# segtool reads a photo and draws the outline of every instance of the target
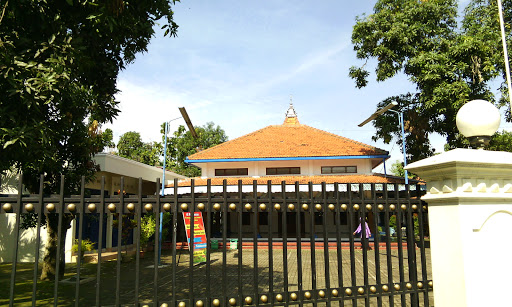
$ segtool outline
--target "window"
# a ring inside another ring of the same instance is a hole
[[[295,174],[300,174],[300,167],[281,167],[277,168],[267,168],[266,171],[266,175],[276,175]]]
[[[232,168],[228,169],[215,169],[215,176],[239,176],[248,175],[248,168]]]
[[[357,173],[357,166],[322,166],[321,169],[321,173],[324,174],[331,174],[350,173]]]

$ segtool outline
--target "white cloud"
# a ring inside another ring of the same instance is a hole
[[[163,122],[177,118],[181,116],[178,107],[186,107],[187,111],[201,108],[209,105],[213,102],[203,99],[195,102],[191,92],[174,92],[169,89],[158,84],[150,85],[142,85],[133,83],[125,79],[120,79],[118,86],[121,91],[115,98],[120,101],[120,113],[113,124],[106,124],[103,128],[111,128],[114,132],[114,138],[116,142],[119,136],[129,131],[135,131],[140,133],[143,141],[161,141],[160,126]],[[185,122],[177,120],[170,123],[171,131],[175,129]]]

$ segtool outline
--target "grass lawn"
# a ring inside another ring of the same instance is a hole
[[[16,273],[15,297],[14,306],[31,306],[32,302],[33,278],[34,267],[32,263],[18,263]],[[54,301],[54,281],[42,281],[38,279],[37,284],[36,306],[49,305],[53,305]],[[9,295],[11,272],[12,264],[0,264],[0,289],[5,289],[5,291],[0,291],[0,306],[9,305]],[[58,306],[69,306],[74,305],[75,299],[75,284],[64,283],[60,282],[58,288]],[[95,278],[93,281],[80,285],[80,303],[84,306],[90,306],[95,304],[96,293],[95,290]],[[102,276],[115,276],[116,269],[115,262],[102,263]],[[81,276],[90,277],[94,277],[96,273],[96,264],[85,264],[81,270]],[[66,264],[65,276],[64,279],[70,278],[76,274],[76,264]],[[108,291],[115,291],[115,283],[113,288],[111,284],[105,288]],[[39,267],[38,277],[40,277],[42,262]]]

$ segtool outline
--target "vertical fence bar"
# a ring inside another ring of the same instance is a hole
[[[289,302],[289,291],[288,268],[288,263],[287,259],[288,249],[287,219],[288,209],[286,197],[286,182],[282,180],[281,184],[282,194],[282,228],[283,250],[283,270],[285,302],[285,306],[288,306]]]
[[[211,223],[213,216],[211,208],[212,208],[211,199],[211,179],[207,179],[207,203],[206,210],[207,218],[206,233],[207,245],[206,243],[207,249],[207,253],[206,258],[207,256],[206,267],[206,284],[207,302],[207,306],[212,301],[211,292],[211,263],[210,265],[211,257],[211,240],[212,242],[211,233]]]
[[[347,220],[349,231],[350,258],[351,278],[351,285],[354,290],[357,285],[356,271],[355,256],[355,248],[354,235],[353,230],[354,232],[354,227],[353,223],[355,216],[353,194],[352,188],[352,184],[347,184],[347,189],[348,201],[349,203],[347,209]],[[352,299],[353,306],[357,306],[357,298]],[[345,297],[345,292],[344,295]]]
[[[105,202],[105,176],[102,176],[101,181],[100,201],[99,216],[99,225],[98,259],[97,265],[96,282],[96,306],[101,306],[101,298],[100,294],[101,286],[101,256],[103,244],[103,231],[104,231],[103,227],[105,212],[104,206]],[[94,212],[94,210],[91,211]]]
[[[402,225],[402,212],[401,206],[402,204],[400,200],[399,194],[400,192],[398,184],[394,184],[395,192],[395,199],[397,203],[396,214],[397,231],[398,249],[398,258],[399,272],[400,284],[402,288],[405,282],[404,271],[404,263],[403,246]],[[401,291],[401,303],[402,307],[406,307],[406,296],[404,291]]]
[[[174,194],[174,198],[172,206],[171,205],[172,211],[172,223],[173,227],[172,248],[172,293],[171,306],[176,306],[176,292],[177,284],[176,280],[177,258],[177,234],[178,228],[177,230],[178,208],[178,179],[175,177],[173,187]],[[158,272],[156,269],[155,274],[157,277]],[[159,203],[159,199],[157,196],[157,202]],[[158,204],[158,209],[160,207]],[[154,293],[157,295],[157,292]],[[159,185],[159,181],[157,184]],[[160,210],[157,211],[160,212]],[[159,230],[159,224],[158,227]]]
[[[303,209],[300,199],[300,187],[298,182],[296,180],[295,185],[295,189],[297,205],[296,223],[297,249],[297,254],[298,286],[299,306],[303,307],[303,287],[302,264],[302,236],[301,217]]]
[[[142,200],[142,179],[143,178],[139,177],[137,203],[135,207],[136,220],[137,224],[137,229],[135,237],[136,241],[136,253],[135,284],[134,303],[137,307],[139,303],[139,297],[140,275],[140,247],[141,249],[140,239],[142,231],[141,218],[143,205]]]
[[[36,237],[34,265],[33,285],[32,292],[32,306],[36,306],[37,282],[40,251],[40,242],[41,224],[42,216],[44,213],[43,199],[44,197],[44,175],[40,175],[40,182],[38,200],[37,214]],[[21,203],[18,209],[21,215]]]
[[[324,269],[325,285],[326,291],[330,291],[330,285],[329,262],[329,244],[327,232],[327,217],[328,211],[327,200],[326,183],[322,181],[322,197],[323,201],[322,205],[323,219],[322,218],[323,226],[323,230],[324,252]],[[326,306],[330,307],[332,303],[328,299]],[[327,294],[327,297],[330,297],[330,294]]]
[[[21,172],[19,176],[18,189],[17,204],[13,210],[16,215],[15,230],[14,232],[15,238],[12,260],[13,259],[11,270],[10,291],[10,297],[9,306],[13,307],[14,301],[15,287],[16,273],[18,253],[19,243],[19,234],[20,222],[22,210],[22,191],[23,185],[22,183],[23,179],[23,175]]]
[[[158,271],[161,264],[161,243],[162,238],[160,229],[163,218],[160,218],[162,195],[161,189],[163,189],[158,176],[156,179],[156,195],[154,211],[155,217],[154,250],[154,260],[153,283],[154,284],[153,291],[153,300],[155,305],[158,305]],[[174,291],[175,285],[173,281],[173,291]],[[173,271],[173,278],[174,280],[175,271]],[[172,298],[174,301],[174,292]],[[176,185],[176,179],[175,182]]]
[[[390,216],[390,212],[392,211],[390,208],[391,205],[389,201],[389,196],[388,185],[386,182],[383,187],[384,191],[385,209],[385,216],[384,221],[386,233],[386,250],[387,272],[388,281],[389,286],[393,285],[393,275],[392,252],[391,247]],[[394,295],[389,295],[388,297],[389,305],[390,307],[394,307]],[[391,287],[392,294],[395,294],[395,289]]]
[[[223,194],[222,219],[222,223],[223,227],[222,232],[223,245],[223,249],[222,254],[223,252],[222,273],[222,292],[224,301],[223,305],[227,306],[227,281],[228,283],[227,276],[227,244],[228,218],[227,213],[228,215],[227,194],[227,181],[225,178],[223,181]]]
[[[84,211],[85,200],[84,202],[85,196],[85,176],[82,176],[81,181],[80,201],[78,209],[79,219],[78,235],[77,254],[76,263],[77,261],[77,269],[75,287],[75,306],[78,307],[80,303],[79,304],[80,288],[80,273],[81,269],[82,251],[82,241],[83,225],[84,217],[85,209]],[[64,215],[64,209],[62,213]],[[76,216],[75,219],[76,221]]]
[[[310,207],[309,206],[310,214],[310,223],[311,227],[310,232],[310,242],[311,254],[310,252],[311,260],[311,270],[312,290],[315,290],[317,288],[316,277],[316,255],[315,250],[316,246],[315,231],[315,206],[313,194],[313,186],[311,181],[308,184],[309,195]],[[314,292],[312,295],[313,302],[313,306],[317,306],[317,296]]]
[[[420,200],[418,206],[418,217],[419,225],[420,247],[421,245],[420,251],[421,259],[422,277],[422,281],[424,284],[425,289],[424,296],[424,306],[429,306],[429,297],[428,292],[430,286],[428,284],[427,266],[426,264],[425,243],[424,239],[425,233],[424,234],[423,212],[423,205]],[[419,191],[419,187],[417,184],[416,189],[417,193]],[[417,195],[418,200],[419,199],[420,195]]]
[[[269,257],[268,261],[269,267],[269,288],[270,304],[272,305],[274,302],[275,295],[274,297],[273,272],[273,228],[272,213],[274,209],[272,202],[272,188],[271,181],[268,179],[267,184],[268,204],[269,202],[268,211],[268,242],[269,250],[268,248]]]
[[[405,187],[407,207],[406,214],[407,212],[407,241],[408,259],[409,275],[409,279],[413,286],[414,291],[410,294],[411,306],[414,307],[418,307],[419,303],[417,283],[418,282],[417,273],[416,253],[415,248],[415,235],[414,224],[412,216],[412,209],[410,197],[410,186],[406,183]]]
[[[369,219],[367,222],[367,213],[365,192],[364,188],[364,184],[360,183],[359,186],[359,191],[361,202],[361,208],[360,206],[361,214],[360,220],[361,232],[362,255],[363,257],[363,279],[365,287],[365,306],[368,307],[370,306],[369,296],[368,293],[369,293],[367,285],[369,284],[368,271],[369,271],[368,266],[368,259],[369,241],[369,234],[367,230],[366,226],[369,225]]]
[[[64,212],[63,207],[64,209],[64,179],[65,181],[64,175],[61,175],[60,193],[59,198],[59,207],[57,208],[58,220],[58,239],[56,255],[56,271],[54,285],[54,306],[56,307],[58,304],[58,286],[60,274],[60,268],[61,248],[62,228]]]
[[[190,213],[190,239],[188,243],[189,249],[189,301],[191,305],[194,304],[194,282],[193,278],[194,262],[194,248],[195,226],[195,187],[195,183],[194,179],[191,179],[191,203],[188,208]]]
[[[371,187],[373,204],[372,205],[372,210],[374,219],[374,223],[373,225],[375,230],[374,239],[374,246],[375,268],[375,280],[377,285],[381,285],[381,279],[380,256],[380,233],[378,229],[379,212],[383,209],[382,205],[377,203],[377,199],[376,184],[372,184]],[[377,298],[377,306],[382,307],[382,296],[378,295]]]
[[[120,183],[119,198],[119,206],[115,207],[118,219],[117,247],[116,280],[116,306],[119,306],[120,302],[120,298],[121,286],[120,282],[121,280],[121,262],[122,254],[121,256],[122,244],[122,232],[123,216],[122,214],[124,206],[124,177],[121,177]]]
[[[336,199],[335,212],[336,216],[335,217],[336,235],[337,249],[337,257],[338,265],[337,263],[338,275],[338,291],[343,289],[343,258],[342,254],[341,233],[341,220],[340,201],[339,184],[334,182],[334,195]],[[344,299],[339,302],[342,307],[344,306]],[[332,291],[331,294],[332,296]]]
[[[243,250],[242,245],[243,245],[242,238],[242,223],[243,221],[242,216],[244,212],[243,207],[243,201],[242,196],[243,198],[242,187],[242,180],[238,180],[238,205],[236,210],[238,225],[238,247],[237,245],[238,251],[238,291],[239,301],[242,302],[244,298],[243,297],[242,274],[242,254]],[[250,214],[249,212],[246,214]]]
[[[253,205],[255,209],[253,217],[253,272],[253,291],[255,295],[255,299],[254,299],[256,306],[259,306],[260,298],[259,298],[258,275],[258,229],[259,215],[261,211],[258,205],[257,192],[257,181],[253,179]]]

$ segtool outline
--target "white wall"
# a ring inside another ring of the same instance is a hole
[[[8,214],[0,214],[0,225],[2,225],[2,231],[0,231],[0,263],[13,261],[13,253],[16,241],[15,234],[16,215],[13,212]],[[36,228],[31,228],[25,230],[21,229],[18,242],[18,262],[34,262],[36,249],[36,238],[37,232]],[[66,233],[65,254],[66,262],[71,262],[71,248],[73,243],[74,225],[74,220],[72,226]],[[41,240],[39,248],[39,261],[43,261],[47,237],[47,233],[46,228],[41,228],[40,236]]]
[[[321,175],[321,166],[357,166],[357,174],[372,174],[371,159],[334,159],[330,160],[300,160],[278,161],[260,161],[238,162],[221,162],[193,163],[202,168],[202,177],[212,178],[215,177],[215,169],[242,168],[248,168],[248,176],[266,176],[266,168],[273,167],[300,167],[301,171],[300,175],[306,176]]]

